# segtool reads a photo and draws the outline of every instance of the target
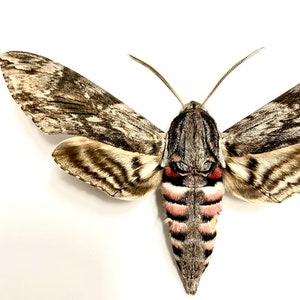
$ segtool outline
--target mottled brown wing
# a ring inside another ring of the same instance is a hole
[[[11,95],[24,111],[42,131],[48,134],[64,134],[85,136],[122,149],[147,154],[160,155],[164,145],[164,133],[149,121],[113,96],[79,74],[64,66],[38,55],[25,52],[13,51],[5,53],[0,56],[0,63],[3,74]]]
[[[280,202],[292,195],[300,192],[300,84],[285,93],[248,116],[225,131],[222,135],[222,143],[223,153],[226,164],[226,168],[223,174],[224,183],[228,190],[238,197],[248,201],[258,202],[262,201],[275,202]]]
[[[160,185],[162,177],[162,169],[160,165],[161,158],[155,155],[148,155],[128,151],[118,148],[84,137],[74,137],[66,140],[59,144],[53,153],[54,159],[59,166],[68,173],[80,179],[89,184],[98,188],[112,197],[124,200],[131,200],[140,198],[147,193],[152,191]]]

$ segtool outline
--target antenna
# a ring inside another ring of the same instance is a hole
[[[241,64],[248,59],[256,54],[264,48],[262,47],[261,47],[252,52],[240,60],[231,67],[220,79],[210,92],[202,103],[202,106],[204,106],[208,100],[215,91],[227,76],[233,71]],[[140,59],[134,56],[129,54],[130,57],[137,62],[141,64],[147,68],[155,74],[169,89],[177,99],[178,99],[182,106],[184,106],[184,102],[177,93],[163,76],[155,69],[147,63]]]
[[[202,104],[204,106],[206,102],[207,102],[210,97],[215,91],[227,76],[241,64],[248,59],[256,54],[264,48],[262,47],[261,47],[252,52],[243,58],[235,64],[224,74],[213,88],[211,91],[205,99]]]
[[[155,74],[169,89],[177,99],[178,99],[182,106],[184,106],[185,103],[183,101],[177,93],[163,76],[155,69],[151,66],[145,62],[132,55],[129,54],[130,57],[134,60],[141,64],[147,68]]]

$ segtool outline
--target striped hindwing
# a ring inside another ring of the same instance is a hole
[[[137,199],[156,188],[161,183],[162,173],[161,169],[159,165],[161,160],[159,156],[148,155],[128,151],[105,144],[85,137],[73,137],[64,141],[57,146],[53,153],[54,160],[59,164],[61,168],[65,170],[70,174],[102,190],[112,197],[124,200],[130,200]]]
[[[223,181],[228,190],[240,198],[249,201],[258,202],[262,201],[273,202],[280,202],[286,199],[295,193],[300,193],[300,84],[285,93],[248,116],[225,131],[222,136],[223,153],[226,164],[226,168],[223,173]]]
[[[14,51],[5,53],[0,56],[0,65],[9,90],[13,98],[40,129],[47,134],[64,134],[80,136],[63,141],[53,152],[54,160],[67,172],[113,196],[120,199],[134,199],[140,197],[158,186],[161,181],[160,163],[164,146],[164,133],[149,121],[116,98],[82,76],[66,67],[41,56],[25,52]]]

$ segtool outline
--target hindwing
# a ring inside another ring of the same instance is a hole
[[[84,137],[73,137],[64,141],[57,146],[53,153],[54,159],[58,165],[68,173],[102,190],[112,197],[124,200],[131,200],[136,199],[157,188],[161,182],[162,174],[161,167],[159,166],[161,158],[158,156],[142,154],[128,151],[118,148]]]

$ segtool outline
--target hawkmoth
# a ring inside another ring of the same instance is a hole
[[[300,190],[300,84],[296,86],[223,132],[219,131],[214,120],[207,111],[204,104],[193,101],[183,105],[179,113],[172,122],[169,129],[166,133],[116,98],[79,74],[60,64],[41,56],[26,52],[12,51],[0,55],[1,68],[9,90],[13,98],[40,129],[46,134],[65,134],[73,136],[60,143],[53,151],[54,160],[66,172],[101,190],[111,196],[123,200],[130,200],[139,198],[161,186],[166,214],[165,224],[168,224],[173,253],[187,294],[195,294],[201,277],[207,266],[214,247],[216,235],[216,225],[225,188],[241,199],[253,202],[281,202]],[[133,57],[158,75],[176,96],[180,99],[161,74],[144,62]],[[235,67],[253,54],[252,53],[233,66],[221,79],[212,92]]]

